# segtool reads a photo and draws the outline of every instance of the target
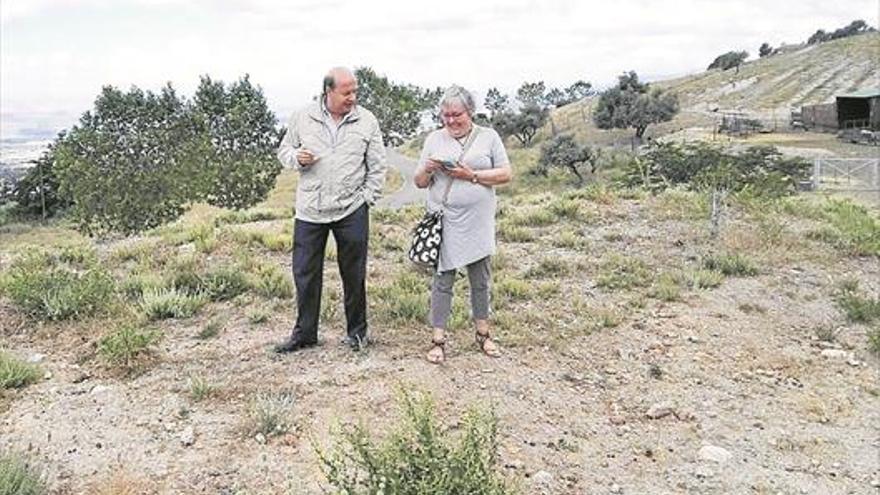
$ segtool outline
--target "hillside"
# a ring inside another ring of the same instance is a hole
[[[335,425],[363,423],[375,432],[391,432],[398,424],[397,388],[402,385],[433,393],[442,425],[460,433],[459,414],[470,406],[494,407],[499,420],[499,473],[519,487],[520,495],[774,493],[865,493],[880,485],[877,457],[878,391],[876,370],[880,348],[880,222],[859,208],[807,195],[776,202],[737,197],[717,239],[710,235],[707,197],[677,190],[655,195],[597,185],[573,189],[565,176],[537,177],[527,172],[534,165],[533,150],[510,150],[518,179],[499,193],[499,253],[493,260],[493,320],[505,356],[492,360],[477,352],[469,326],[466,279],[456,284],[449,360],[439,367],[426,364],[429,277],[405,261],[408,232],[422,211],[417,207],[373,211],[368,287],[373,346],[358,354],[336,344],[345,329],[333,242],[327,252],[320,346],[292,356],[276,357],[269,349],[290,330],[294,316],[290,275],[291,226],[289,207],[297,176],[286,171],[268,201],[259,209],[233,213],[199,206],[182,220],[135,238],[98,241],[82,238],[61,224],[50,226],[8,225],[0,248],[0,279],[7,275],[10,293],[0,299],[0,336],[3,352],[39,368],[26,374],[6,361],[0,393],[0,452],[26,452],[45,471],[52,494],[209,494],[306,495],[332,493],[320,471],[315,446],[330,446]],[[108,306],[96,315],[58,321],[26,311],[13,297],[55,273],[108,273],[114,283]],[[220,276],[241,294],[159,312],[158,295],[174,294],[179,304],[199,297],[176,289],[183,284],[204,285]],[[30,265],[14,261],[35,250],[47,250],[45,263]]]
[[[880,34],[876,32],[795,49],[771,56],[746,62],[739,70],[713,70],[653,84],[678,94],[681,102],[681,112],[673,121],[649,128],[647,135],[660,135],[695,127],[711,127],[718,118],[718,110],[733,110],[745,112],[756,118],[776,121],[779,126],[787,126],[790,110],[808,104],[832,102],[835,95],[865,88],[880,87],[880,73],[877,69],[877,62],[880,55]],[[556,110],[552,115],[558,130],[573,132],[584,140],[600,144],[627,144],[631,131],[598,131],[589,119],[592,106],[596,100],[595,96]],[[543,137],[550,133],[549,125],[543,132]]]

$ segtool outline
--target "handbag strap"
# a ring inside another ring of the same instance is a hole
[[[478,133],[479,133],[480,128],[477,124],[472,124],[472,128],[470,133],[464,144],[461,152],[459,156],[457,161],[460,162],[464,157],[475,140]],[[455,180],[452,178],[450,178],[444,193],[441,205],[445,207],[447,202],[448,196],[452,186]]]

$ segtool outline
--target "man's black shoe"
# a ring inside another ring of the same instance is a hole
[[[367,347],[369,342],[368,338],[357,335],[355,336],[346,336],[342,339],[341,343],[350,347],[353,351],[357,352],[363,350]]]
[[[288,339],[274,347],[274,352],[279,353],[288,353],[307,348],[312,347],[317,345],[317,341],[310,341],[294,338],[288,338]]]

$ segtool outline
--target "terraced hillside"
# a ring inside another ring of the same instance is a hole
[[[729,110],[742,111],[754,117],[777,121],[781,126],[786,124],[791,109],[807,104],[815,104],[833,101],[835,95],[860,89],[880,87],[880,73],[877,69],[877,63],[880,58],[880,33],[871,33],[815,45],[789,48],[783,53],[747,62],[737,70],[713,70],[670,80],[654,83],[679,95],[681,103],[681,112],[673,121],[649,128],[647,135],[661,135],[694,127],[710,126],[717,120],[719,111]],[[632,133],[628,131],[600,132],[593,124],[590,118],[592,106],[597,102],[595,96],[564,107],[553,113],[554,125],[561,131],[573,132],[580,138],[593,143],[608,144],[626,142]],[[550,132],[549,126],[544,131],[544,136]]]

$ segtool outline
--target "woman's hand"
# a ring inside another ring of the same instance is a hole
[[[472,181],[475,175],[474,170],[470,168],[470,167],[463,163],[459,162],[457,167],[450,169],[445,170],[445,173],[453,178],[468,181]]]
[[[443,170],[442,164],[432,159],[428,159],[425,163],[424,170],[426,172],[432,174],[438,170]]]

